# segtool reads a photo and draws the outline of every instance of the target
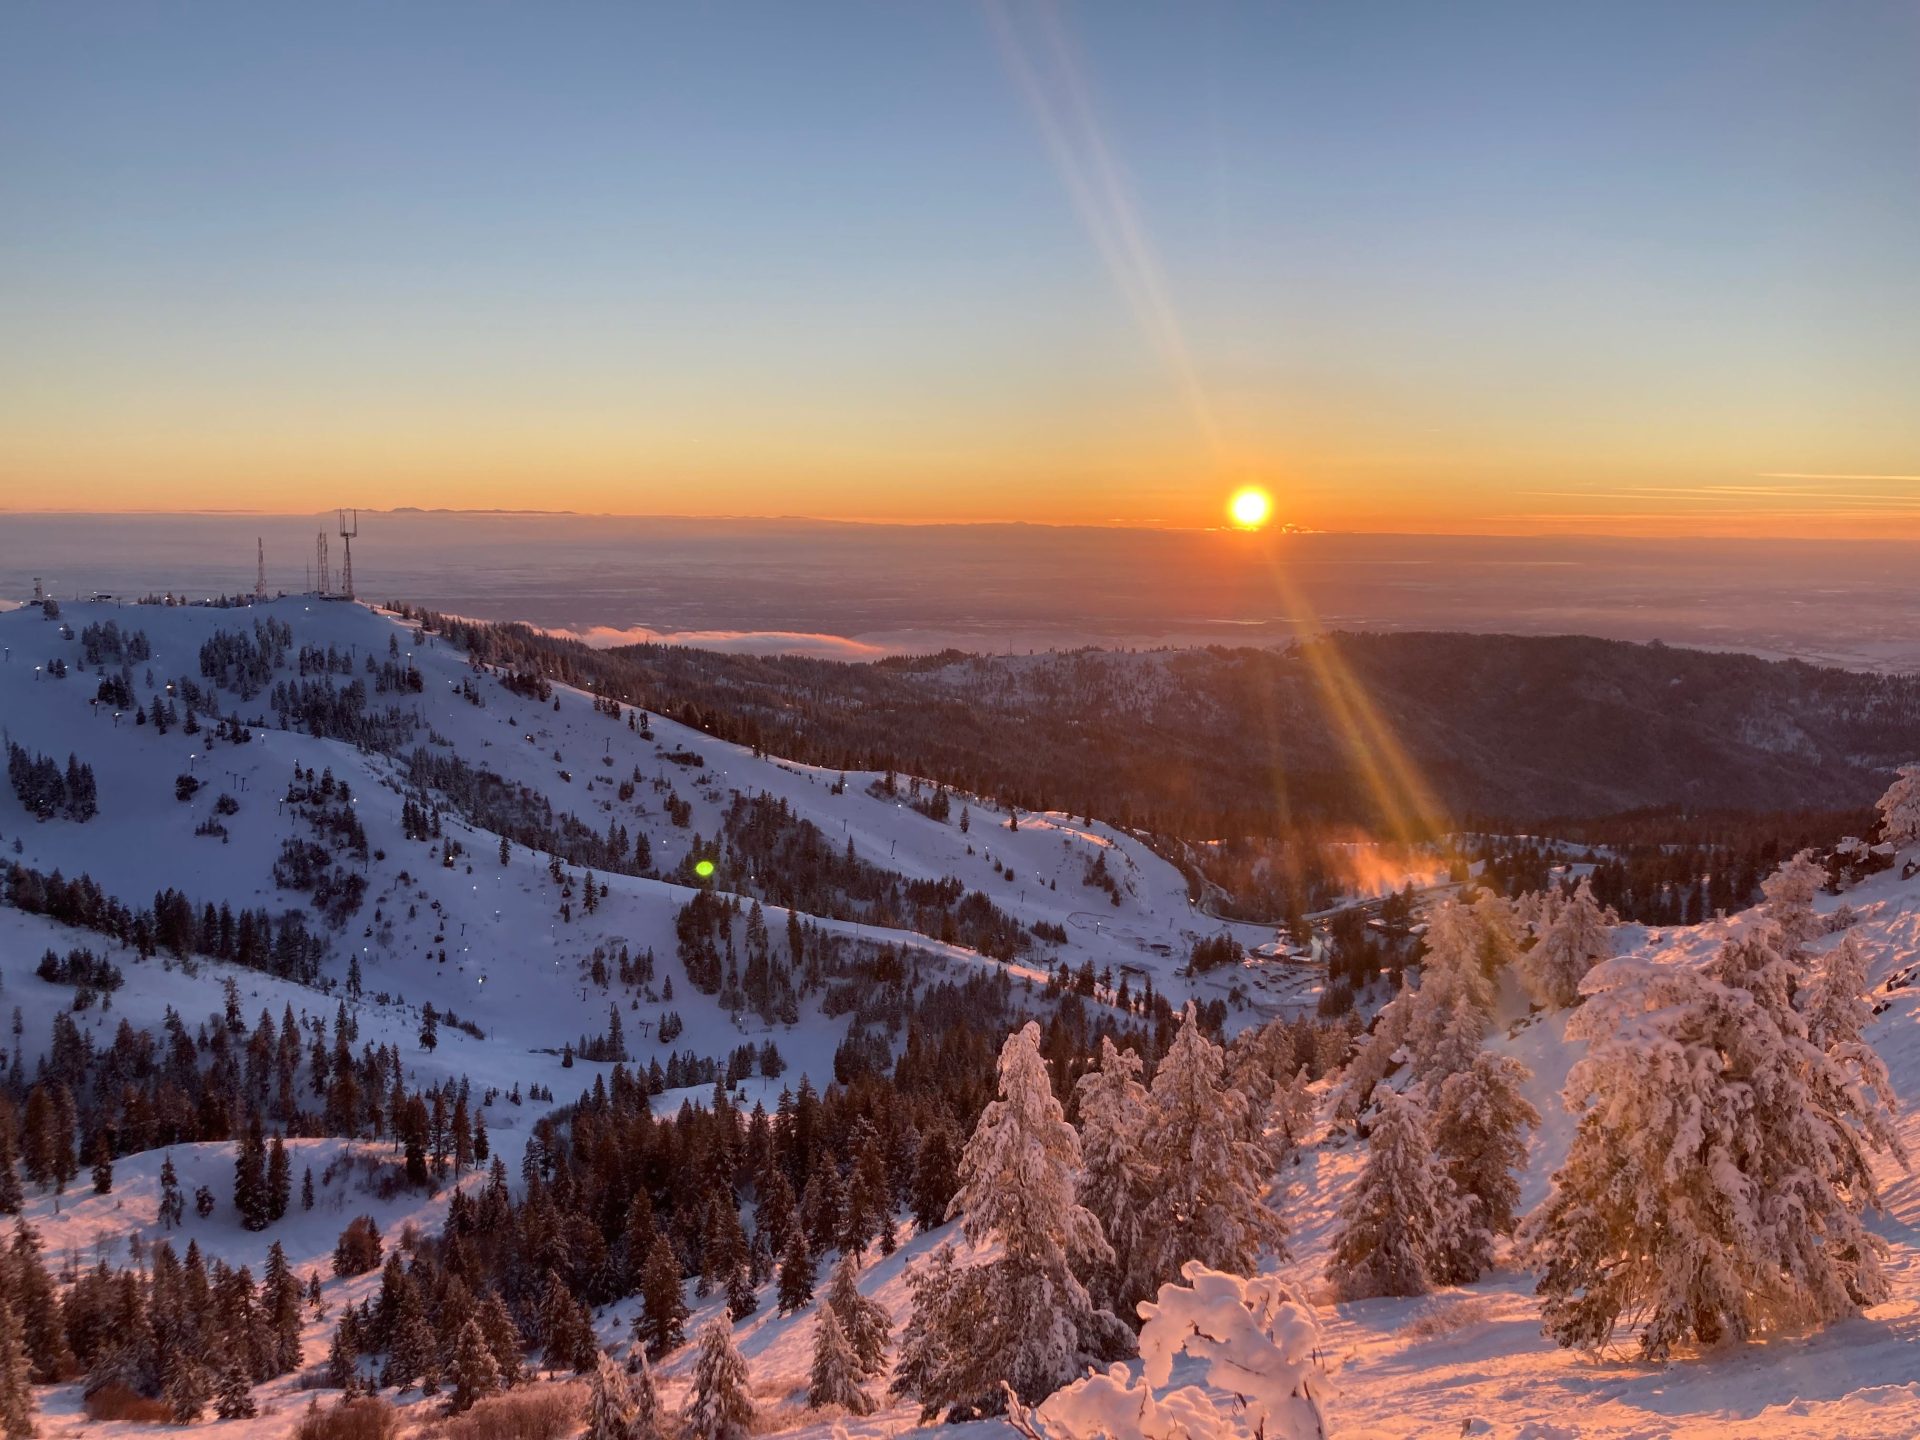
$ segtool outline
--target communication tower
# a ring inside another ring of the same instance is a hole
[[[357,510],[340,509],[337,513],[339,533],[343,541],[343,559],[340,575],[340,597],[349,600],[354,599],[354,586],[351,557],[351,539],[357,537]]]
[[[316,573],[317,583],[316,594],[323,597],[328,596],[331,592],[328,553],[328,535],[323,529],[316,534]]]
[[[255,601],[263,601],[266,597],[266,588],[264,566],[264,549],[263,538],[257,536],[257,557],[256,580],[254,595]]]

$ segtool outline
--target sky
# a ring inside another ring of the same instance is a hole
[[[1208,527],[1239,485],[1269,488],[1278,521],[1306,528],[1411,532],[1920,536],[1920,4],[1908,3],[1045,5],[38,4],[15,0],[0,29],[0,509],[317,511],[332,504]]]

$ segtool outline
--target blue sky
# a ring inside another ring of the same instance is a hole
[[[372,501],[491,504],[536,485],[582,508],[1202,522],[1231,483],[1266,483],[1302,523],[1498,528],[1645,512],[1784,525],[1811,499],[1730,498],[1771,474],[1913,476],[1920,459],[1920,7],[1913,5],[911,5],[13,5],[0,51],[0,307],[13,341],[0,365],[0,480],[55,487],[73,508],[119,508],[156,493],[183,503],[301,510],[359,485]],[[1914,489],[1886,478],[1846,483],[1877,514]]]

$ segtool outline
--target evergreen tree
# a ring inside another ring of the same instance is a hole
[[[643,1316],[648,1353],[656,1359],[678,1346],[684,1341],[684,1327],[688,1314],[679,1264],[666,1238],[657,1236],[648,1255],[642,1277]]]
[[[923,1234],[945,1222],[952,1197],[958,1186],[959,1139],[951,1123],[944,1115],[930,1126],[923,1136],[914,1164],[911,1191],[911,1205],[917,1229]]]
[[[1527,1132],[1539,1124],[1540,1116],[1520,1091],[1531,1073],[1513,1057],[1480,1054],[1469,1069],[1449,1077],[1441,1084],[1431,1117],[1431,1142],[1472,1222],[1453,1231],[1465,1244],[1442,1257],[1437,1278],[1453,1283],[1467,1283],[1482,1274],[1491,1262],[1492,1236],[1513,1233],[1520,1194],[1519,1176],[1527,1161]]]
[[[165,1384],[165,1396],[173,1423],[184,1426],[202,1418],[213,1388],[204,1367],[196,1357],[182,1350],[175,1350],[168,1357],[168,1372]]]
[[[1898,767],[1898,777],[1877,803],[1883,840],[1897,847],[1905,847],[1920,839],[1920,764],[1908,764]]]
[[[874,1402],[862,1387],[862,1368],[832,1306],[822,1305],[816,1321],[813,1354],[807,1402],[811,1408],[838,1406],[855,1415],[867,1415],[874,1409]]]
[[[36,1409],[31,1387],[30,1367],[18,1319],[10,1298],[0,1288],[0,1433],[8,1440],[28,1440],[37,1434]]]
[[[1263,1201],[1265,1154],[1244,1138],[1247,1097],[1223,1083],[1225,1055],[1201,1030],[1191,1001],[1174,1041],[1160,1065],[1150,1090],[1146,1127],[1140,1146],[1152,1190],[1142,1221],[1144,1254],[1134,1273],[1145,1281],[1125,1288],[1127,1297],[1137,1300],[1176,1280],[1189,1259],[1234,1273],[1252,1273],[1261,1250],[1283,1253],[1282,1226]]]
[[[521,1336],[498,1291],[490,1291],[480,1305],[477,1318],[495,1364],[501,1386],[509,1388],[520,1383],[522,1376]]]
[[[449,1376],[451,1383],[449,1406],[451,1413],[461,1413],[501,1389],[499,1369],[485,1335],[477,1318],[468,1318],[461,1328],[454,1346]]]
[[[348,1389],[353,1387],[358,1375],[357,1350],[351,1335],[353,1310],[349,1309],[336,1326],[330,1342],[326,1367],[327,1385],[337,1389]]]
[[[1085,1377],[1055,1393],[1034,1410],[1015,1404],[1009,1415],[1015,1431],[1034,1440],[1156,1440],[1173,1435],[1193,1440],[1227,1440],[1250,1435],[1265,1440],[1328,1440],[1326,1401],[1330,1387],[1319,1362],[1320,1332],[1312,1307],[1275,1275],[1247,1279],[1189,1263],[1183,1274],[1185,1285],[1163,1287],[1156,1301],[1142,1306],[1141,1374],[1135,1379],[1123,1367]],[[1183,1355],[1206,1366],[1198,1375],[1207,1383],[1167,1391],[1175,1362]]]
[[[291,1196],[290,1162],[283,1138],[276,1133],[269,1148],[267,1175],[267,1212],[270,1223],[285,1217]]]
[[[803,1231],[796,1224],[793,1228],[787,1248],[780,1265],[778,1285],[778,1310],[781,1315],[793,1314],[813,1299],[816,1272],[815,1263]]]
[[[1812,980],[1799,997],[1808,1039],[1828,1054],[1837,1056],[1856,1053],[1854,1048],[1861,1045],[1865,1028],[1872,1018],[1872,1008],[1865,996],[1868,988],[1868,956],[1851,931],[1821,959]],[[1876,1087],[1891,1102],[1892,1096],[1889,1086]]]
[[[1452,1248],[1467,1246],[1460,1232],[1468,1222],[1443,1165],[1432,1153],[1426,1133],[1426,1117],[1417,1100],[1383,1088],[1378,1093],[1378,1114],[1370,1133],[1367,1164],[1340,1210],[1340,1220],[1325,1271],[1342,1299],[1353,1300],[1384,1296],[1412,1296],[1428,1293]]]
[[[1800,971],[1786,936],[1771,926],[1733,939],[1706,965],[1610,961],[1567,1033],[1591,1047],[1569,1076],[1564,1096],[1581,1121],[1549,1198],[1520,1229],[1529,1258],[1540,1271],[1546,1332],[1563,1345],[1600,1349],[1627,1312],[1641,1316],[1640,1352],[1657,1359],[1689,1340],[1708,1345],[1829,1322],[1887,1297],[1886,1242],[1862,1224],[1863,1211],[1880,1203],[1872,1152],[1905,1156],[1887,1108],[1811,1039],[1792,1000]]]
[[[183,1201],[174,1164],[170,1155],[163,1162],[160,1174],[160,1198],[158,1210],[158,1218],[163,1228],[169,1231],[182,1223]]]
[[[1553,1008],[1567,1008],[1579,1002],[1581,982],[1592,968],[1611,954],[1612,943],[1607,915],[1593,897],[1590,880],[1583,878],[1571,897],[1553,915],[1534,946],[1521,958],[1521,976],[1538,1004]]]
[[[301,1287],[288,1262],[281,1244],[277,1240],[270,1247],[262,1285],[261,1306],[263,1316],[270,1327],[272,1352],[271,1373],[275,1376],[290,1373],[299,1368],[302,1362]]]
[[[587,1425],[584,1440],[630,1440],[634,1432],[635,1404],[628,1378],[605,1352],[599,1355],[589,1387]]]
[[[1099,1066],[1077,1081],[1083,1163],[1079,1185],[1079,1201],[1098,1221],[1114,1256],[1113,1263],[1097,1267],[1088,1285],[1097,1302],[1122,1316],[1132,1314],[1134,1303],[1147,1297],[1145,1216],[1152,1199],[1153,1179],[1140,1147],[1150,1112],[1148,1092],[1140,1080],[1144,1065],[1137,1053],[1116,1047],[1110,1037],[1102,1036]]]
[[[246,1131],[237,1148],[235,1165],[234,1206],[241,1217],[244,1228],[254,1232],[265,1229],[270,1222],[270,1194],[267,1187],[266,1164],[266,1146],[262,1126],[258,1116],[250,1117]]]
[[[110,1138],[104,1129],[97,1129],[93,1135],[88,1146],[92,1170],[92,1177],[95,1193],[102,1196],[112,1191],[113,1167],[113,1152]]]
[[[915,1299],[936,1308],[937,1320],[915,1313],[922,1337],[916,1353],[916,1395],[928,1409],[961,1406],[989,1414],[1004,1408],[1003,1380],[1024,1400],[1038,1399],[1092,1364],[1119,1357],[1130,1349],[1130,1333],[1111,1313],[1096,1307],[1074,1267],[1111,1263],[1112,1255],[1095,1218],[1076,1202],[1075,1184],[1081,1161],[1079,1142],[1051,1089],[1037,1024],[1031,1022],[1004,1042],[998,1065],[998,1098],[985,1108],[960,1162],[961,1187],[952,1203],[969,1241],[980,1247],[998,1244],[999,1254],[950,1286],[946,1295],[923,1289]],[[968,1304],[951,1304],[951,1293],[965,1290]]]
[[[24,1206],[24,1196],[19,1174],[17,1144],[9,1106],[5,1123],[0,1124],[0,1214],[18,1215]],[[18,1050],[16,1046],[15,1057],[17,1063]]]
[[[730,1316],[723,1313],[713,1319],[701,1330],[685,1421],[694,1440],[747,1440],[755,1417],[745,1361],[733,1342]]]
[[[825,1307],[835,1311],[844,1337],[856,1357],[860,1375],[864,1378],[876,1376],[885,1369],[885,1359],[892,1322],[885,1308],[859,1292],[855,1262],[851,1256],[843,1256],[833,1270],[825,1298]]]
[[[652,1370],[643,1349],[636,1348],[630,1357],[628,1367],[633,1404],[629,1430],[630,1440],[663,1440],[666,1433],[666,1417],[661,1405]]]
[[[229,1361],[220,1370],[214,1393],[215,1414],[222,1420],[249,1419],[257,1415],[257,1406],[252,1395],[251,1378],[245,1368],[235,1361]]]

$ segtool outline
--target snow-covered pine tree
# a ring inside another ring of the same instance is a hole
[[[1176,1279],[1188,1260],[1234,1273],[1251,1273],[1262,1250],[1284,1253],[1283,1224],[1264,1202],[1266,1152],[1245,1139],[1247,1097],[1223,1083],[1225,1054],[1204,1035],[1190,1001],[1175,1039],[1160,1063],[1148,1095],[1147,1124],[1139,1146],[1153,1187],[1143,1219],[1144,1253],[1135,1273],[1145,1278],[1144,1294]]]
[[[1367,1163],[1340,1210],[1340,1224],[1330,1251],[1325,1273],[1344,1301],[1386,1296],[1411,1296],[1429,1293],[1448,1253],[1469,1246],[1462,1229],[1471,1225],[1440,1159],[1433,1154],[1427,1137],[1426,1114],[1417,1099],[1384,1089],[1376,1092],[1378,1113],[1371,1128]]]
[[[1828,872],[1814,858],[1811,850],[1802,850],[1781,865],[1761,883],[1764,913],[1779,933],[1778,947],[1786,957],[1797,963],[1804,962],[1806,947],[1825,932],[1825,927],[1815,909],[1815,898],[1828,879]]]
[[[832,1306],[825,1303],[819,1307],[815,1328],[813,1354],[807,1401],[811,1408],[837,1406],[855,1415],[870,1414],[875,1403],[862,1387],[863,1373],[861,1363],[846,1335]]]
[[[1370,1102],[1374,1089],[1395,1068],[1405,1044],[1414,1010],[1414,992],[1404,981],[1401,991],[1381,1009],[1368,1033],[1346,1065],[1330,1096],[1330,1112],[1335,1123],[1354,1124]]]
[[[7,1440],[28,1440],[37,1434],[36,1409],[31,1387],[30,1367],[19,1322],[11,1300],[0,1292],[0,1433]]]
[[[1288,1082],[1276,1089],[1268,1113],[1266,1137],[1268,1152],[1277,1165],[1299,1148],[1313,1126],[1316,1108],[1311,1090],[1312,1076],[1304,1064]]]
[[[1006,1039],[998,1061],[998,1098],[986,1106],[959,1163],[961,1185],[951,1205],[969,1241],[980,1247],[998,1243],[1000,1254],[936,1291],[917,1290],[915,1300],[939,1307],[938,1332],[916,1312],[915,1397],[934,1412],[951,1407],[996,1414],[1004,1405],[1003,1380],[1029,1401],[1046,1395],[1090,1364],[1118,1357],[1131,1349],[1131,1332],[1110,1312],[1096,1307],[1075,1267],[1110,1262],[1112,1254],[1094,1217],[1077,1202],[1075,1191],[1081,1160],[1079,1142],[1052,1091],[1037,1024],[1031,1022]]]
[[[212,1393],[211,1379],[198,1358],[183,1351],[176,1351],[170,1358],[169,1369],[165,1385],[165,1395],[171,1419],[176,1425],[187,1425],[201,1419]]]
[[[802,1228],[796,1224],[792,1229],[779,1269],[777,1299],[778,1312],[783,1315],[794,1313],[812,1300],[815,1281],[815,1263]]]
[[[1495,984],[1501,970],[1516,966],[1522,952],[1523,925],[1512,902],[1491,890],[1482,889],[1472,902],[1472,912],[1476,927],[1477,949],[1483,973]]]
[[[746,1440],[755,1416],[745,1361],[733,1342],[731,1317],[723,1311],[703,1327],[698,1339],[699,1350],[694,1367],[690,1397],[685,1415],[690,1434],[697,1440]]]
[[[883,1305],[860,1294],[857,1283],[857,1270],[852,1256],[842,1256],[832,1273],[823,1306],[835,1312],[844,1337],[855,1355],[862,1379],[883,1373],[892,1321]]]
[[[642,1276],[642,1294],[647,1346],[650,1355],[657,1358],[682,1343],[688,1313],[680,1267],[670,1244],[664,1236],[657,1236],[647,1257]]]
[[[480,1305],[476,1317],[495,1363],[501,1388],[510,1388],[520,1383],[522,1376],[522,1342],[520,1333],[498,1291],[490,1290]]]
[[[953,1245],[944,1243],[922,1259],[905,1265],[904,1275],[911,1297],[909,1319],[902,1332],[900,1351],[889,1389],[891,1395],[921,1400],[921,1422],[929,1422],[954,1402],[950,1395],[957,1366],[947,1340],[960,1331],[959,1317],[967,1313],[980,1314],[983,1270],[958,1268]]]
[[[348,1389],[355,1383],[358,1373],[357,1352],[351,1341],[348,1318],[344,1317],[336,1326],[330,1341],[325,1370],[328,1386],[339,1389]]]
[[[1819,960],[1811,983],[1802,989],[1798,998],[1809,1040],[1829,1053],[1860,1042],[1873,1013],[1867,998],[1869,957],[1851,930]]]
[[[1920,839],[1920,763],[1912,763],[1899,766],[1897,773],[1898,777],[1877,803],[1882,829],[1883,839],[1897,847],[1905,847]]]
[[[1611,954],[1610,916],[1593,898],[1589,881],[1583,878],[1571,897],[1549,908],[1550,918],[1544,918],[1536,944],[1522,956],[1520,968],[1523,981],[1538,1004],[1552,1008],[1567,1008],[1579,1002],[1581,982],[1592,968]]]
[[[599,1355],[589,1385],[587,1424],[584,1440],[631,1440],[634,1416],[634,1398],[626,1375],[603,1350]]]
[[[1016,1401],[1009,1408],[1013,1429],[1030,1440],[1162,1440],[1170,1435],[1192,1440],[1242,1440],[1249,1434],[1268,1440],[1327,1440],[1325,1405],[1331,1386],[1318,1364],[1319,1328],[1312,1307],[1275,1275],[1246,1279],[1191,1263],[1182,1271],[1186,1284],[1163,1286],[1156,1302],[1142,1306],[1141,1377],[1131,1380],[1125,1365],[1074,1382],[1031,1411]],[[1182,1354],[1206,1362],[1205,1378],[1215,1393],[1194,1384],[1156,1395],[1169,1384],[1173,1362]],[[1221,1391],[1232,1397],[1226,1406],[1214,1397]]]
[[[1433,1085],[1470,1067],[1481,1049],[1488,1024],[1487,1014],[1478,1004],[1471,974],[1457,962],[1425,967],[1418,988],[1408,996],[1409,1011],[1406,1046],[1413,1076],[1424,1084]],[[1467,963],[1477,975],[1477,961],[1469,957]]]
[[[222,1420],[247,1419],[257,1416],[257,1406],[252,1396],[251,1378],[246,1369],[237,1361],[230,1361],[221,1368],[214,1390],[215,1414]]]
[[[1452,1232],[1464,1243],[1441,1256],[1439,1279],[1462,1284],[1478,1277],[1490,1264],[1493,1235],[1513,1233],[1520,1193],[1519,1175],[1527,1161],[1527,1133],[1539,1124],[1540,1116],[1520,1091],[1531,1073],[1517,1059],[1481,1053],[1469,1068],[1442,1081],[1430,1117],[1431,1142],[1472,1222]]]
[[[1804,1021],[1791,1003],[1796,965],[1772,926],[1735,938],[1707,965],[1614,960],[1588,981],[1592,997],[1569,1024],[1568,1037],[1592,1047],[1568,1076],[1565,1099],[1582,1120],[1548,1199],[1521,1227],[1521,1240],[1540,1277],[1546,1333],[1565,1345],[1597,1349],[1607,1343],[1624,1313],[1641,1317],[1641,1354],[1660,1359],[1685,1342],[1712,1344],[1829,1322],[1884,1298],[1890,1289],[1882,1265],[1887,1243],[1861,1223],[1864,1210],[1879,1205],[1872,1152],[1903,1153],[1888,1112],[1806,1035]]]
[[[1472,1006],[1484,1025],[1492,1022],[1496,991],[1482,955],[1491,943],[1473,906],[1458,900],[1444,900],[1428,911],[1423,953],[1420,962],[1423,987],[1437,974],[1446,973],[1458,978],[1461,1001]]]
[[[450,1409],[453,1414],[462,1413],[502,1388],[499,1368],[478,1317],[468,1319],[462,1327],[455,1342],[450,1371]]]
[[[1140,1148],[1149,1113],[1148,1092],[1140,1080],[1144,1065],[1137,1052],[1116,1047],[1110,1037],[1102,1036],[1099,1066],[1077,1082],[1083,1162],[1079,1185],[1079,1202],[1098,1220],[1114,1258],[1093,1268],[1088,1286],[1097,1303],[1121,1316],[1132,1315],[1134,1305],[1147,1295],[1141,1270],[1145,1213],[1153,1192],[1151,1175]]]
[[[661,1440],[665,1432],[665,1418],[652,1370],[643,1350],[636,1348],[630,1357],[628,1365],[629,1385],[633,1403],[628,1440]]]

